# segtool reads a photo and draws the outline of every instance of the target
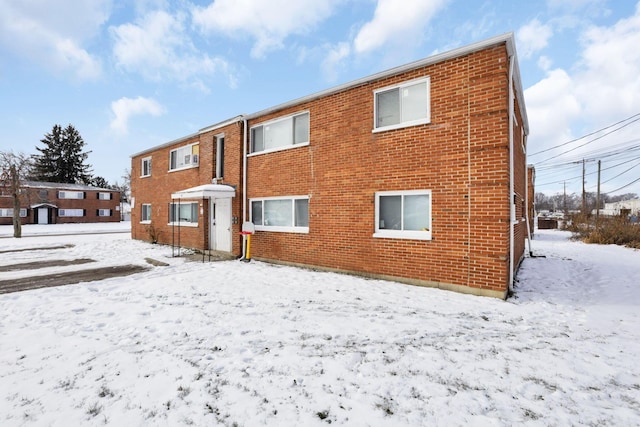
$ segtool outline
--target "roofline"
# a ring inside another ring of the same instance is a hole
[[[207,132],[213,131],[213,130],[224,127],[228,125],[242,120],[244,116],[243,115],[239,115],[223,121],[206,127],[199,130],[199,131],[186,136],[175,139],[168,142],[163,143],[144,150],[140,152],[130,155],[130,159],[162,148],[164,148],[176,144],[195,137]]]
[[[202,128],[197,132],[141,151],[130,156],[132,158],[164,148],[195,137],[203,133],[217,129],[242,120],[249,120],[300,104],[308,102],[375,81],[407,72],[416,69],[473,53],[500,44],[506,44],[508,56],[517,56],[515,45],[514,32],[508,32],[484,40],[434,55],[355,80],[321,91],[286,102],[249,114],[239,115],[215,124]],[[529,125],[524,100],[524,96],[518,63],[516,59],[514,73],[514,83],[516,87],[515,93],[520,107],[525,135],[529,135]]]
[[[115,192],[122,192],[119,190],[82,184],[68,183],[60,183],[44,181],[38,181],[28,180],[23,182],[22,186],[26,188],[35,188],[33,189],[41,188],[69,190],[83,190],[92,191]]]
[[[213,125],[208,126],[199,130],[198,133],[200,134],[212,131],[226,126],[243,120],[244,116],[245,115],[239,115],[234,117],[218,123]]]
[[[195,137],[199,135],[199,133],[192,133],[192,134],[175,139],[149,148],[134,154],[130,155],[130,158],[132,158],[148,153],[152,152],[158,149],[164,148]]]
[[[312,94],[270,107],[244,116],[245,119],[249,120],[293,106],[314,100],[337,93],[378,80],[400,74],[430,65],[434,64],[480,51],[492,46],[505,43],[509,56],[516,55],[514,32],[507,32],[478,42],[434,55],[403,65],[396,67]],[[517,86],[516,95],[518,98],[524,125],[526,135],[529,131],[528,120],[526,112],[520,74],[517,61],[515,61],[516,66],[514,76],[514,82]]]

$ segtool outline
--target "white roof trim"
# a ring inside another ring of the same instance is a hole
[[[176,192],[171,194],[171,199],[199,199],[210,198],[214,199],[227,198],[231,198],[235,197],[235,188],[228,185],[220,184],[205,184]]]

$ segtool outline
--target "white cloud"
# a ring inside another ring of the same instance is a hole
[[[322,67],[323,73],[328,81],[333,81],[337,80],[338,70],[336,69],[340,68],[341,64],[351,53],[351,48],[349,42],[342,42],[330,48],[329,52],[322,63]]]
[[[531,132],[530,151],[536,152],[572,139],[571,123],[582,114],[581,104],[574,94],[575,86],[571,77],[563,69],[556,69],[548,72],[547,77],[525,90],[525,99]],[[550,153],[549,157],[554,154]]]
[[[111,33],[114,40],[113,52],[118,66],[127,71],[139,73],[149,80],[160,81],[167,78],[184,82],[202,91],[208,91],[208,87],[201,79],[207,76],[211,76],[219,72],[227,75],[232,87],[235,80],[230,71],[231,67],[225,60],[219,57],[212,57],[205,53],[198,51],[189,38],[185,29],[185,15],[181,13],[173,15],[163,11],[156,10],[147,14],[134,24],[130,23],[111,28]]]
[[[253,57],[263,57],[270,51],[282,48],[284,40],[291,34],[304,34],[308,32],[331,15],[335,5],[339,0],[300,0],[296,1],[284,0],[273,0],[269,1],[257,0],[217,0],[206,7],[195,7],[192,12],[195,25],[205,33],[221,33],[232,37],[248,35],[256,40],[251,52]]]
[[[111,0],[98,0],[89,2],[81,0],[72,0],[64,2],[53,2],[46,0],[33,0],[29,1],[4,2],[0,10],[0,43],[16,53],[44,66],[57,73],[67,73],[81,79],[94,79],[101,76],[101,62],[84,48],[83,44],[96,35],[109,16],[111,8]],[[72,17],[82,17],[76,20]]]
[[[530,58],[535,53],[545,48],[548,44],[549,39],[553,36],[553,31],[550,25],[541,23],[538,19],[534,19],[518,30],[516,35],[521,58]]]
[[[414,43],[421,38],[421,35],[435,14],[446,5],[446,0],[435,0],[431,1],[417,0],[405,0],[400,6],[396,0],[378,0],[373,19],[364,25],[354,39],[354,49],[356,53],[366,53],[381,47],[390,41],[407,43],[408,42]]]
[[[637,4],[635,15],[619,21],[611,27],[593,27],[584,33],[582,41],[585,48],[581,55],[581,73],[577,76],[578,88],[578,94],[583,101],[590,116],[603,118],[609,120],[637,113],[640,109],[640,49],[640,3]]]
[[[134,116],[144,115],[159,116],[165,113],[164,107],[155,100],[150,98],[138,97],[134,99],[123,97],[111,103],[111,108],[114,115],[115,116],[110,125],[111,129],[121,134],[125,134],[128,133],[128,123],[130,118]]]

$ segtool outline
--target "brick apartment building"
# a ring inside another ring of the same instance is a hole
[[[527,120],[513,34],[506,34],[405,65],[244,116],[238,116],[132,156],[132,237],[180,246],[228,252],[238,256],[243,253],[242,224],[249,221],[255,225],[251,252],[254,258],[278,263],[306,266],[476,294],[505,298],[524,253],[526,230],[528,175],[526,159]]]
[[[85,223],[108,222],[117,222],[121,220],[120,207],[120,191],[77,184],[69,184],[29,181],[22,184],[22,190],[20,216],[23,224]],[[12,224],[13,218],[13,198],[7,190],[0,187],[0,225]]]

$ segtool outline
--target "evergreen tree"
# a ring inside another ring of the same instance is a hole
[[[90,166],[85,163],[90,152],[83,152],[85,143],[79,132],[70,124],[64,129],[56,123],[51,130],[41,141],[45,147],[35,147],[41,153],[34,156],[34,162],[35,166],[33,179],[39,181],[82,184],[92,184],[92,172]]]
[[[108,181],[104,178],[100,176],[95,176],[91,181],[91,185],[95,187],[103,188],[107,189],[111,189],[114,187],[110,185],[109,185]]]

